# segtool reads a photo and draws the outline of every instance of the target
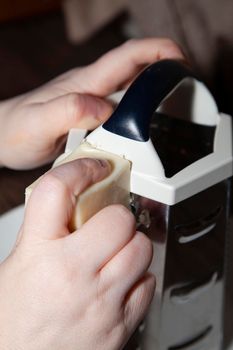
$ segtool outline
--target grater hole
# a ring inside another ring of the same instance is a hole
[[[188,341],[178,345],[174,346],[168,348],[168,350],[196,350],[198,345],[198,349],[202,350],[200,349],[206,350],[206,341],[203,345],[203,347],[201,347],[201,343],[204,342],[209,335],[213,328],[212,326],[208,326],[205,330],[193,338]]]
[[[204,218],[203,219],[204,221],[209,222],[216,221],[217,217],[218,217],[222,210],[222,209],[221,205],[220,207],[218,207],[211,213]]]
[[[222,207],[217,207],[217,208],[207,215],[195,221],[185,224],[180,224],[175,226],[176,238],[177,239],[179,243],[187,243],[203,236],[212,230],[213,230],[216,225],[216,222],[222,210]]]
[[[212,288],[213,288],[216,282],[218,277],[218,273],[214,272],[209,275],[205,278],[197,282],[192,282],[183,286],[174,288],[171,292],[170,297],[173,303],[178,304],[183,304],[188,302],[198,297],[204,293],[210,292],[208,291]]]
[[[144,321],[142,321],[138,328],[139,332],[139,333],[143,333],[145,329],[146,326]]]
[[[216,126],[210,126],[197,124],[190,121],[174,118],[173,116],[155,112],[152,118],[150,132],[151,130],[151,140],[156,150],[163,165],[166,178],[174,177],[173,176],[191,164],[208,155],[213,152],[214,138]]]
[[[205,229],[201,230],[200,230],[194,234],[190,235],[183,235],[178,238],[178,242],[182,244],[188,243],[197,239],[205,235],[211,231],[215,228],[216,224],[214,224],[207,226]]]

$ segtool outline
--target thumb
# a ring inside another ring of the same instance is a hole
[[[85,94],[71,93],[56,98],[38,105],[39,118],[47,119],[45,124],[44,120],[38,121],[45,126],[44,135],[48,137],[48,139],[53,140],[67,133],[72,128],[76,128],[92,130],[101,124],[109,117],[112,112],[112,107],[110,103],[101,98]]]
[[[70,162],[57,167],[48,172],[41,178],[31,194],[27,204],[23,226],[23,232],[22,239],[29,237],[39,239],[52,240],[64,237],[69,234],[68,225],[70,221],[78,195],[88,187],[106,177],[110,173],[111,168],[108,162],[104,160],[98,160],[94,159],[82,158]]]

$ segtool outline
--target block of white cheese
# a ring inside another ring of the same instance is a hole
[[[83,142],[79,147],[67,156],[64,155],[55,162],[53,166],[58,166],[67,162],[69,162],[79,158],[88,158],[107,159],[111,166],[111,171],[109,175],[99,182],[94,184],[89,187],[77,197],[76,205],[74,211],[70,224],[70,230],[72,231],[80,227],[91,217],[101,209],[111,204],[121,204],[129,208],[130,206],[130,162],[127,160],[121,157],[95,148],[86,142]],[[26,189],[26,202],[36,183],[36,181]]]

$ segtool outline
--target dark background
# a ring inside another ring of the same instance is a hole
[[[126,14],[122,14],[92,36],[92,38],[81,44],[74,45],[69,42],[65,31],[64,20],[62,10],[56,7],[51,9],[46,9],[41,12],[31,15],[15,16],[0,23],[0,99],[3,100],[28,91],[46,82],[52,78],[60,74],[73,67],[85,65],[92,62],[104,53],[114,47],[123,43],[126,39],[122,31],[122,25],[126,19]],[[0,169],[0,191],[2,199],[0,202],[0,214],[17,205],[24,202],[24,189],[28,185],[41,174],[51,166],[49,165],[39,169],[28,171],[15,171],[8,169]]]

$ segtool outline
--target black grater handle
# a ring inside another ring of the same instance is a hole
[[[195,78],[193,73],[179,61],[171,60],[162,60],[151,65],[142,72],[136,79],[129,88],[109,120],[103,124],[103,128],[108,131],[136,141],[146,142],[149,138],[149,130],[151,117],[160,104],[167,96],[184,78],[189,77]]]

